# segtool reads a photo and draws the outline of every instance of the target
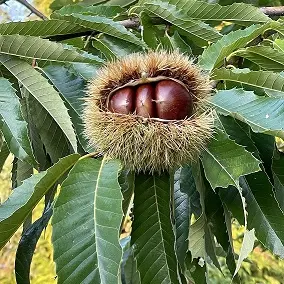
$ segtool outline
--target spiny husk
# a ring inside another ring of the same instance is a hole
[[[91,143],[111,158],[118,158],[130,169],[136,171],[160,172],[174,168],[196,159],[205,146],[212,134],[214,119],[212,113],[208,108],[205,102],[210,92],[209,78],[185,56],[176,52],[171,53],[163,52],[152,52],[148,54],[134,54],[115,62],[110,63],[101,69],[89,85],[84,114],[85,132]],[[108,112],[106,108],[106,102],[110,93],[115,89],[131,81],[140,79],[142,73],[151,77],[164,76],[177,79],[184,83],[194,98],[194,114],[190,118],[180,121],[170,121],[166,123],[153,119],[140,117],[134,114],[126,115]]]

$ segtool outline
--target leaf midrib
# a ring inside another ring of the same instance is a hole
[[[157,194],[157,188],[158,186],[156,184],[156,178],[154,175],[153,179],[154,191],[155,201],[156,209],[158,217],[158,221],[160,229],[159,229],[161,237],[161,243],[163,247],[163,253],[166,263],[168,269],[166,270],[168,275],[168,279],[170,280],[171,278],[171,276],[169,272],[170,268],[168,264],[167,255],[165,251],[165,247],[163,235],[162,230],[161,220],[160,217],[158,201]]]
[[[95,188],[94,201],[94,220],[95,238],[96,256],[97,260],[98,268],[100,272],[99,275],[101,281],[101,277],[100,275],[103,270],[100,263],[101,262],[99,257],[98,256],[98,245],[97,238],[96,236],[98,235],[97,232],[96,218],[96,214],[97,206],[96,207],[97,202],[97,198],[99,183],[101,176],[102,169],[105,162],[105,159],[103,159],[100,165],[100,167],[98,173],[97,180]]]

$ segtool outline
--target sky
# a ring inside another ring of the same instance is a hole
[[[24,21],[22,20],[26,19],[27,15],[29,15],[29,10],[21,4],[14,0],[10,0],[5,4],[1,4],[0,6],[0,10],[8,13],[8,14],[10,18],[9,20],[12,21]],[[3,17],[0,16],[1,17],[0,19],[1,23],[3,21]],[[30,3],[34,2],[31,0],[30,0],[26,0]]]

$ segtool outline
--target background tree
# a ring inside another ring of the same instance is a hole
[[[211,263],[222,271],[218,256],[223,256],[234,282],[240,282],[238,273],[241,263],[253,248],[256,239],[275,255],[284,258],[283,216],[283,155],[275,145],[275,137],[283,138],[283,82],[284,48],[282,15],[283,9],[260,8],[246,4],[227,1],[210,4],[200,1],[123,1],[83,1],[79,4],[59,0],[53,2],[51,20],[0,24],[0,66],[1,76],[0,83],[1,147],[1,166],[11,152],[14,156],[12,173],[13,193],[0,207],[0,246],[4,246],[23,222],[23,233],[17,252],[15,269],[18,283],[29,283],[30,264],[38,238],[53,214],[53,242],[59,283],[85,282],[90,283],[149,283],[157,275],[155,283],[184,283],[188,282],[209,283],[208,270]],[[151,50],[177,50],[193,58],[210,75],[214,86],[214,94],[209,102],[216,112],[215,136],[195,164],[186,165],[171,175],[173,185],[165,178],[158,175],[148,175],[149,187],[139,188],[143,176],[121,168],[119,161],[110,161],[97,157],[82,134],[81,111],[86,83],[106,61],[117,59],[137,51],[144,52]],[[244,227],[244,236],[239,255],[235,254],[231,232],[231,218],[236,218]],[[144,232],[119,240],[119,236],[133,203],[134,191],[134,227],[136,232]],[[44,195],[45,205],[42,216],[35,222],[31,222],[31,212]],[[139,190],[159,197],[151,204],[145,203]],[[145,251],[149,270],[145,271],[143,258],[136,257]],[[163,244],[160,254],[150,253],[156,244]],[[106,180],[112,189],[112,196],[103,185]],[[166,202],[160,198],[166,192]],[[268,5],[265,1],[254,5]],[[109,226],[117,233],[109,233]],[[158,186],[156,180],[165,180]],[[59,196],[54,198],[58,190]]]

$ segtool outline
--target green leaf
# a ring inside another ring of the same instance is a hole
[[[84,129],[83,125],[82,116],[83,102],[86,95],[84,90],[86,89],[86,82],[80,77],[70,72],[66,67],[60,66],[49,65],[43,69],[44,74],[48,77],[54,86],[64,98],[67,107],[73,123],[75,131],[77,135],[79,141],[85,151],[89,152],[93,151],[84,135]]]
[[[227,205],[222,202],[223,207],[224,211],[224,215],[226,226],[227,233],[229,238],[226,261],[228,268],[230,271],[232,275],[233,275],[236,269],[235,253],[234,250],[232,232],[232,218],[231,213],[228,209]],[[241,282],[240,278],[237,274],[233,280],[237,283],[240,284]],[[226,248],[224,247],[226,246],[222,245],[223,248]]]
[[[159,43],[159,39],[157,33],[158,35],[159,29],[154,25],[153,25],[151,17],[145,12],[143,10],[140,14],[140,20],[142,28],[141,32],[143,40],[151,49],[155,50],[157,47]]]
[[[270,178],[272,178],[271,165],[272,167],[272,159],[275,146],[275,137],[273,136],[268,135],[260,133],[255,133],[251,131],[250,135],[253,140],[253,141],[257,148],[260,157],[263,162],[263,165],[265,169],[265,171]]]
[[[239,84],[243,84],[258,88],[261,88],[266,90],[273,91],[284,92],[284,77],[278,73],[274,73],[270,71],[251,71],[248,69],[234,69],[230,70],[228,69],[223,68],[214,70],[212,75],[212,79],[217,80],[221,80],[235,82]]]
[[[201,258],[207,262],[206,260],[208,255],[214,258],[212,260],[214,264],[221,272],[220,264],[218,262],[217,256],[216,256],[214,240],[213,236],[208,226],[206,219],[205,214],[203,214],[190,226],[189,237],[189,249],[191,253],[193,259],[199,259]]]
[[[42,70],[48,78],[59,91],[66,100],[67,100],[69,109],[71,107],[76,112],[79,117],[82,113],[85,95],[84,89],[86,88],[86,82],[81,78],[70,72],[70,70],[63,66],[55,65],[50,65],[43,68]]]
[[[59,10],[58,10],[51,15],[51,17],[59,17],[59,15],[63,16],[66,15],[70,15],[75,13],[82,14],[91,15],[96,16],[94,15],[100,16],[104,16],[108,18],[112,18],[118,15],[124,11],[123,7],[117,6],[108,6],[104,5],[94,6],[83,6],[79,4],[80,5],[70,5],[64,6]]]
[[[283,51],[284,53],[284,40],[280,38],[281,39],[278,39],[276,38],[273,43],[273,47],[278,50],[278,51],[282,53]],[[284,35],[284,29],[283,30],[283,34],[281,35]],[[283,25],[282,23],[281,26],[283,28]]]
[[[168,36],[169,39],[173,48],[173,50],[179,50],[180,52],[189,56],[192,56],[192,52],[191,48],[181,37],[177,31],[175,31],[172,37]]]
[[[73,150],[68,139],[51,115],[42,106],[35,98],[29,95],[28,100],[28,109],[30,113],[31,117],[31,122],[35,125],[37,134],[39,134],[40,140],[43,143],[46,154],[48,154],[52,163],[56,163],[59,159],[72,153],[73,153]]]
[[[0,78],[0,102],[1,100],[0,109],[0,127],[5,138],[5,140],[10,151],[18,158],[23,161],[25,161],[34,166],[36,166],[36,162],[34,158],[30,140],[29,140],[27,123],[24,120],[21,112],[19,99],[16,94],[16,91],[8,80],[4,78]]]
[[[131,242],[134,247],[134,254],[137,261],[137,268],[141,276],[141,284],[156,283],[154,284],[169,283],[179,283],[177,271],[177,261],[175,253],[175,238],[171,221],[170,198],[171,200],[170,179],[168,174],[159,175],[154,175],[138,174],[135,179],[134,212],[134,221],[132,227],[132,237]]]
[[[0,61],[21,83],[34,98],[41,104],[54,120],[61,129],[66,136],[75,152],[77,149],[77,145],[76,136],[69,116],[66,108],[60,96],[44,77],[39,74],[34,68],[27,63],[19,59],[3,55],[0,55]]]
[[[176,251],[177,257],[181,267],[183,268],[187,250],[188,248],[188,235],[192,210],[190,204],[190,200],[193,196],[196,191],[195,183],[193,178],[192,171],[190,166],[186,166],[181,168],[175,173],[174,178],[174,212],[175,220],[176,242]]]
[[[272,185],[268,177],[262,170],[261,172],[256,173],[245,177],[240,180],[240,184],[243,190],[247,205],[248,217],[251,216],[251,223],[248,229],[255,228],[257,238],[262,242],[264,246],[271,250],[275,254],[283,258],[284,254],[284,232],[282,229],[284,225],[284,216],[275,198]]]
[[[107,61],[111,61],[117,59],[116,55],[110,50],[108,46],[103,43],[100,39],[96,38],[95,37],[92,41],[92,46],[96,49],[98,50],[103,54]]]
[[[274,197],[273,188],[267,175],[262,171],[254,173],[240,179],[240,183],[245,201],[247,205],[246,209],[248,213],[248,229],[250,230],[254,228],[257,239],[267,248],[273,253],[283,258],[284,256],[284,232],[282,229],[284,225],[283,213]],[[240,223],[243,223],[241,208],[241,202],[238,191],[234,188],[231,187],[227,189],[220,189],[219,193],[222,200],[228,207],[228,209],[232,212],[233,216],[237,218]]]
[[[186,262],[187,272],[186,270],[185,274],[189,280],[190,279],[192,283],[204,284],[208,284],[207,279],[207,267],[206,263],[201,263],[203,262],[197,259],[192,259],[189,252],[188,254],[187,254]]]
[[[236,143],[245,147],[250,152],[254,154],[257,158],[259,157],[258,153],[258,149],[254,143],[253,139],[250,134],[251,130],[248,124],[242,122],[232,117],[228,116],[219,115],[219,119],[220,123],[224,129],[231,139],[235,141]]]
[[[208,3],[204,1],[188,0],[160,0],[162,1],[176,6],[177,9],[182,10],[184,14],[187,14],[188,18],[196,20],[200,20],[214,24],[217,22],[226,21],[234,23],[245,26],[257,23],[266,23],[269,21],[271,21],[269,17],[264,14],[260,9],[249,4],[241,3],[233,3],[232,5],[222,6],[216,3]],[[138,4],[142,6],[149,1],[147,0],[140,0]]]
[[[21,109],[24,117],[27,122],[28,122],[29,134],[33,148],[33,152],[38,163],[37,171],[43,171],[50,167],[51,165],[50,157],[46,154],[46,149],[41,139],[35,124],[36,123],[33,122],[38,120],[36,118],[38,114],[37,112],[35,116],[33,116],[31,108],[29,106],[29,99],[32,98],[32,97],[27,90],[23,87],[22,88],[21,86],[20,91],[22,97],[21,102]],[[39,104],[35,99],[33,99],[33,103]],[[57,148],[61,148],[61,143],[60,146],[58,143]],[[42,121],[42,117],[41,119],[38,121]],[[67,153],[70,154],[70,151]],[[70,145],[69,148],[71,148]],[[34,108],[34,104],[33,105]]]
[[[190,226],[189,235],[189,249],[193,258],[197,258],[201,257],[207,262],[208,256],[216,267],[221,271],[221,269],[216,253],[216,246],[214,238],[212,232],[212,226],[209,222],[207,214],[209,213],[209,211],[205,204],[207,191],[213,191],[205,179],[200,167],[200,161],[192,165],[192,171],[197,189],[200,195],[200,201],[202,209],[202,215]],[[211,202],[215,203],[214,199],[219,199],[213,194]]]
[[[284,156],[281,154],[275,149],[272,162],[272,170],[274,182],[275,190],[275,196],[279,204],[279,205],[283,212],[284,212],[284,177],[283,173],[284,165]]]
[[[239,270],[244,259],[248,256],[250,252],[252,252],[255,240],[255,230],[253,229],[249,231],[245,231],[244,236],[244,237],[241,249],[238,260],[237,265],[235,272],[233,276],[235,276]]]
[[[141,281],[140,276],[137,270],[137,262],[134,256],[133,247],[130,247],[124,254],[124,261],[122,264],[121,274],[122,278],[122,284],[141,284]]]
[[[208,3],[203,1],[185,0],[170,0],[169,3],[175,4],[178,8],[183,10],[189,17],[193,19],[197,19],[208,22],[215,21],[226,21],[234,23],[245,26],[257,23],[262,23],[264,24],[270,21],[269,17],[264,14],[259,8],[243,3],[234,3],[231,5],[226,6],[222,6],[216,3]]]
[[[120,163],[116,160],[98,160],[91,158],[86,158],[78,161],[69,174],[66,180],[62,183],[62,187],[58,198],[55,205],[53,219],[52,218],[53,232],[54,260],[56,264],[58,279],[59,283],[79,283],[86,282],[91,283],[114,284],[119,283],[119,271],[122,258],[122,249],[119,242],[119,231],[123,214],[121,207],[122,197],[118,181],[118,176],[120,168]]]
[[[53,1],[50,6],[50,9],[55,10],[61,9],[63,7],[67,5],[76,4],[74,3],[79,3],[79,5],[95,5],[102,4],[108,1],[109,0],[53,0]]]
[[[0,240],[0,249],[5,245],[20,226],[29,214],[44,195],[56,182],[60,178],[71,168],[78,159],[80,155],[74,154],[64,158],[57,163],[46,171],[34,175],[28,179],[25,180],[23,184],[19,187],[15,189],[7,201],[0,205],[0,229],[1,233]]]
[[[13,161],[12,174],[12,188],[14,189],[22,184],[24,180],[32,176],[33,174],[33,167],[27,163],[20,160],[16,158],[15,157]]]
[[[262,97],[256,95],[250,91],[245,91],[241,89],[232,89],[230,90],[224,90],[218,91],[216,95],[211,98],[210,103],[215,106],[217,111],[222,114],[227,116],[229,115],[250,125],[253,131],[256,132],[278,136],[284,138],[284,100],[280,98]]]
[[[258,133],[253,133],[249,125],[245,123],[228,116],[227,117],[223,116],[219,116],[220,122],[231,139],[235,140],[237,144],[244,146],[250,152],[258,159],[262,161],[265,169],[269,176],[272,176],[271,171],[271,167],[272,157],[275,145],[275,137],[269,135]]]
[[[259,165],[259,161],[249,152],[243,147],[237,144],[232,140],[221,130],[216,130],[216,136],[211,141],[207,148],[203,153],[201,158],[204,168],[206,176],[213,189],[218,187],[222,187],[226,188],[230,185],[234,185],[237,186],[239,177],[246,175],[250,173],[256,172],[260,170]]]
[[[92,45],[92,46],[98,50],[105,56],[107,60],[112,60],[126,56],[132,53],[141,52],[142,48],[137,45],[127,42],[118,38],[113,37],[105,34],[99,34],[97,37],[93,38]]]
[[[188,56],[192,56],[192,52],[191,48],[181,37],[177,31],[174,32],[173,36],[170,36],[166,30],[165,35],[165,36],[160,38],[161,44],[160,48],[166,50],[170,51],[177,50],[181,53],[187,54]]]
[[[25,284],[30,283],[30,269],[32,260],[36,247],[38,241],[43,231],[46,227],[52,215],[52,209],[44,210],[43,215],[37,220],[25,231],[23,233],[20,240],[19,245],[17,249],[15,263],[15,272],[17,284]]]
[[[98,66],[91,64],[77,63],[73,63],[71,66],[75,73],[79,75],[85,80],[89,80],[93,79],[96,75],[99,68],[98,67]]]
[[[196,258],[202,257],[204,260],[206,257],[206,252],[205,241],[206,235],[205,231],[206,223],[205,215],[203,214],[190,226],[189,237],[188,235],[189,241],[189,247],[188,247],[191,253],[193,259]]]
[[[193,20],[186,15],[182,10],[177,9],[177,7],[168,3],[160,1],[153,1],[145,4],[145,6],[150,12],[159,17],[179,28],[180,31],[184,33],[188,36],[193,40],[197,41],[201,46],[205,45],[209,42],[214,42],[221,38],[221,34],[214,29],[202,22],[201,21]]]
[[[1,172],[5,162],[8,157],[10,153],[9,149],[7,145],[6,141],[3,141],[3,143],[1,143],[0,156],[0,172]]]
[[[99,64],[103,62],[99,57],[93,57],[89,58],[83,56],[74,49],[65,49],[63,45],[59,43],[49,41],[49,40],[38,37],[31,36],[15,35],[0,35],[0,52],[3,54],[12,55],[26,58],[44,60],[58,62],[73,62],[90,63]]]
[[[237,188],[241,198],[245,228],[247,226],[246,207],[241,189],[239,185],[239,178],[244,175],[254,172],[260,171],[259,163],[261,163],[249,152],[245,150],[245,148],[237,144],[232,140],[228,136],[223,130],[218,129],[214,138],[205,150],[201,158],[205,173],[205,175],[213,190],[219,187],[227,188],[229,185],[233,185]]]
[[[253,46],[245,49],[241,49],[234,53],[234,55],[243,57],[247,59],[260,66],[262,69],[271,71],[280,72],[284,70],[284,53],[272,48],[268,46]]]
[[[49,37],[53,36],[60,35],[74,34],[84,32],[89,30],[78,25],[67,22],[68,21],[53,19],[55,20],[42,21],[38,21],[16,22],[4,23],[0,24],[0,34],[3,35],[13,35],[11,34],[25,35],[45,37]]]
[[[203,69],[211,71],[212,69],[220,67],[224,62],[224,58],[228,57],[231,53],[238,49],[246,46],[247,44],[258,36],[262,34],[265,30],[269,28],[269,24],[264,25],[253,25],[243,30],[239,30],[235,31],[223,36],[220,40],[214,43],[204,50],[203,54],[199,57],[199,63]]]
[[[111,5],[118,5],[123,7],[127,7],[131,5],[131,4],[135,4],[135,3],[139,1],[137,0],[110,0],[106,2],[108,3],[106,4]]]
[[[146,47],[145,43],[143,42],[132,33],[126,29],[123,25],[108,18],[100,16],[95,16],[76,13],[70,13],[72,14],[59,15],[55,15],[63,19],[87,28],[107,34],[126,41],[143,47]]]
[[[212,232],[215,236],[217,241],[222,247],[225,253],[227,265],[232,275],[234,274],[236,267],[235,256],[233,244],[231,225],[231,216],[225,204],[222,203],[218,194],[213,191],[206,181],[205,182],[206,186],[205,191],[204,205],[207,219],[208,226]],[[235,278],[238,280],[238,277]]]
[[[135,45],[137,44],[132,44],[121,39],[111,36],[104,34],[100,34],[97,38],[104,46],[108,48],[108,49],[115,57],[120,58],[128,55],[132,53],[141,52],[142,50],[141,46]]]

